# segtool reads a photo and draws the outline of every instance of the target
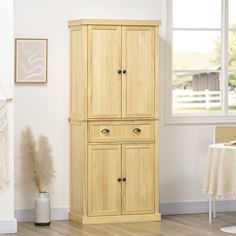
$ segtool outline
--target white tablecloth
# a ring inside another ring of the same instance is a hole
[[[208,159],[206,168],[206,172],[204,178],[203,188],[203,192],[207,193],[210,196],[217,197],[221,197],[225,195],[232,195],[236,196],[236,147],[232,146],[226,146],[223,144],[211,144],[208,149]]]

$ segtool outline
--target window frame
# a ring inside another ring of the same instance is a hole
[[[221,0],[221,28],[219,29],[221,33],[221,73],[220,71],[221,77],[220,85],[221,89],[221,109],[219,112],[211,114],[209,113],[173,113],[172,109],[173,105],[172,104],[173,100],[172,93],[172,75],[173,71],[172,64],[172,34],[173,30],[179,29],[190,30],[213,30],[213,28],[173,28],[172,24],[173,16],[173,7],[172,2],[176,0],[166,0],[166,32],[164,46],[165,57],[164,62],[164,82],[165,92],[164,113],[165,119],[164,117],[165,124],[209,124],[236,123],[236,113],[229,113],[228,110],[228,33],[230,30],[228,27],[228,6],[229,0]],[[218,30],[215,27],[214,30]]]

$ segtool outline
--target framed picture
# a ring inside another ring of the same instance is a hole
[[[15,41],[15,83],[47,83],[47,57],[48,39],[40,39],[20,38],[16,38]]]

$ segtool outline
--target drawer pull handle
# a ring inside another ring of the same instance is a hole
[[[122,182],[120,181],[123,179],[119,178],[117,180],[118,182]]]
[[[101,132],[105,134],[110,133],[110,130],[108,129],[102,129]]]
[[[121,180],[124,182],[126,182],[126,178],[125,177]]]
[[[136,129],[133,129],[133,133],[140,133],[141,131],[142,130],[138,128],[134,128]]]

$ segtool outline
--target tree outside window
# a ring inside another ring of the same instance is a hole
[[[236,17],[236,1],[230,0],[226,0],[230,7],[226,8],[221,7],[222,1],[218,0],[172,0],[173,11],[172,34],[172,67],[173,71],[172,76],[172,110],[173,114],[188,113],[207,113],[216,114],[222,113],[222,107],[227,105],[228,112],[236,112]],[[228,18],[229,23],[222,26],[221,21],[221,14]],[[228,92],[224,91],[223,82],[228,79]],[[226,61],[221,60],[228,54],[228,65],[225,65]],[[222,51],[222,44],[227,46],[227,52]],[[228,94],[228,100],[221,98]],[[222,32],[227,32],[222,39]],[[224,31],[226,26],[229,31]],[[223,101],[229,104],[222,104]],[[182,9],[185,9],[184,13]],[[226,43],[225,39],[228,39]]]

